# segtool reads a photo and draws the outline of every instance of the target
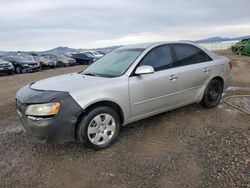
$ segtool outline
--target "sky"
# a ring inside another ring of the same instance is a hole
[[[93,48],[117,45],[162,41],[195,40],[216,36],[229,37],[236,37],[250,35],[250,0],[154,0],[61,0],[0,0],[0,50],[45,50],[61,46],[66,46],[74,48]]]

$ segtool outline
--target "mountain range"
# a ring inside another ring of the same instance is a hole
[[[235,41],[239,41],[246,38],[250,38],[250,35],[246,36],[232,38],[218,37],[220,36],[208,38],[206,39],[202,39],[194,41],[188,40],[182,40],[184,41],[196,43],[211,43],[220,42]],[[45,51],[37,52],[35,53],[45,53],[49,54],[58,53],[62,54],[69,53],[76,53],[84,50],[82,49],[77,49],[66,47],[58,47],[53,49]],[[118,45],[116,46],[112,46],[101,48],[92,49],[95,50],[104,52],[108,52],[112,50],[121,46],[122,45]],[[3,54],[10,53],[12,52],[6,51],[0,51],[0,55]]]
[[[199,43],[212,43],[219,42],[236,41],[241,41],[241,40],[246,38],[250,38],[250,34],[249,36],[238,37],[232,38],[218,37],[220,36],[208,38],[206,39],[202,39],[194,41],[190,40],[184,40],[188,42]],[[57,48],[43,52],[46,53],[61,53],[76,52],[83,51],[83,49],[76,49],[64,47],[57,47]],[[96,48],[91,50],[93,50],[105,52],[108,52],[112,50],[122,46],[123,45],[118,45],[116,46],[112,46],[101,48]]]

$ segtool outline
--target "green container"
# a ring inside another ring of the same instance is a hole
[[[250,38],[246,39],[244,39],[240,42],[236,43],[233,47],[232,45],[232,52],[236,54],[242,55],[246,55],[250,56]]]

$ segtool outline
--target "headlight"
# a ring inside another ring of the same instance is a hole
[[[56,102],[55,103],[39,104],[35,105],[31,105],[27,108],[26,113],[26,115],[31,116],[39,116],[37,117],[46,116],[53,116],[57,114],[60,108],[60,103]]]
[[[20,66],[25,67],[29,67],[29,64],[23,64]]]

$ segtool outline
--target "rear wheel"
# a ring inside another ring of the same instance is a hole
[[[86,116],[84,116],[78,128],[78,137],[82,144],[92,149],[98,150],[106,148],[113,144],[117,137],[120,129],[120,122],[119,117],[116,112],[112,109],[108,107],[97,107],[89,112]]]
[[[208,85],[206,89],[201,103],[202,103],[203,106],[207,108],[212,108],[218,106],[219,103],[221,99],[223,91],[223,84],[220,80],[216,79],[213,79]]]

